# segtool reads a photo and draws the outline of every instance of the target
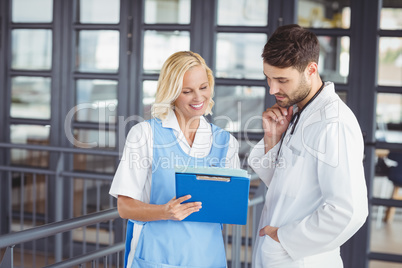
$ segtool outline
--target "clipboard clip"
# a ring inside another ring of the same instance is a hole
[[[199,180],[217,181],[226,182],[230,182],[230,177],[215,176],[201,175],[196,175],[196,179]]]

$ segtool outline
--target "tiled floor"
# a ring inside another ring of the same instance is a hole
[[[393,254],[402,254],[402,215],[399,211],[401,210],[400,208],[398,212],[394,219],[391,223],[382,223],[380,227],[377,225],[374,217],[372,226],[371,231],[371,236],[370,251],[375,252]],[[402,268],[402,264],[396,264],[388,262],[371,261],[369,268]]]

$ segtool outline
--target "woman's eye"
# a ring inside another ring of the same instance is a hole
[[[191,92],[189,91],[183,91],[183,94],[187,94]]]
[[[203,87],[200,89],[204,90],[207,89],[207,86]]]

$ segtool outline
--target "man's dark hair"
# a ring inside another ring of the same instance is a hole
[[[304,71],[307,66],[310,62],[314,62],[318,63],[320,47],[319,42],[315,34],[303,28],[296,24],[291,24],[289,25],[285,25],[277,28],[264,47],[262,56],[264,63],[280,68],[285,68],[292,67],[296,69],[300,72]]]

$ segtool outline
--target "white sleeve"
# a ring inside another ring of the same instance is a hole
[[[230,136],[229,145],[227,153],[227,159],[225,167],[228,168],[240,169],[240,161],[238,153],[239,151],[239,144],[235,137],[231,135]]]
[[[363,157],[364,145],[360,129],[355,125],[347,125],[340,123],[326,126],[318,142],[327,144],[325,153],[317,152],[316,157],[318,181],[322,196],[322,204],[316,211],[299,221],[278,228],[278,237],[283,247],[294,260],[334,249],[340,246],[350,238],[364,223],[368,214],[368,206],[366,184],[364,176]]]
[[[271,150],[265,153],[264,139],[261,139],[253,148],[248,158],[248,164],[266,185],[268,187],[271,182],[275,170],[276,162],[276,156],[278,152],[280,146],[280,142],[274,146]]]
[[[152,172],[152,149],[153,143],[151,127],[148,122],[142,122],[132,127],[127,136],[122,156],[112,182],[109,194],[117,198],[118,195],[123,195],[145,202],[149,201],[150,187]]]

